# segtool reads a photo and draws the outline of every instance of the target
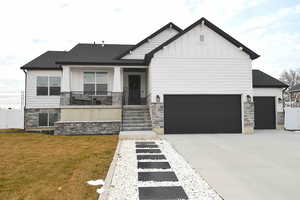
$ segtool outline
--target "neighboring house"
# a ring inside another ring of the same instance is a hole
[[[293,102],[300,102],[300,84],[295,84],[297,85],[292,86],[288,91],[290,95],[290,100]]]
[[[55,130],[55,134],[60,135],[87,134],[114,134],[122,130],[152,130],[168,134],[179,133],[252,133],[254,128],[267,129],[283,128],[282,89],[288,86],[278,80],[258,70],[252,70],[252,61],[260,56],[242,44],[204,18],[202,18],[183,30],[171,22],[135,45],[107,44],[78,44],[69,51],[48,51],[20,68],[26,72],[26,87],[25,128],[29,131]]]

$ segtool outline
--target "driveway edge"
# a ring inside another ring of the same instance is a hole
[[[118,158],[119,151],[120,149],[120,145],[121,141],[119,137],[117,147],[112,161],[111,163],[105,179],[105,183],[102,188],[105,190],[103,192],[100,196],[99,194],[98,200],[107,200],[109,195],[109,191],[113,177],[115,170],[116,165]]]

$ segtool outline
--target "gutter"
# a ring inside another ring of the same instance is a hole
[[[24,119],[23,122],[24,120],[23,124],[24,123],[23,127],[24,125],[24,131],[25,129],[25,110],[27,102],[27,97],[26,99],[27,95],[27,72],[24,68],[23,71],[25,74],[25,84],[24,99],[24,105],[23,110]]]

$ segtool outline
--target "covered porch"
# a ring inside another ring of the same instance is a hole
[[[60,102],[61,106],[81,106],[88,105],[86,106],[99,105],[115,106],[130,105],[147,105],[148,87],[148,70],[146,66],[79,66],[63,66],[61,93]]]

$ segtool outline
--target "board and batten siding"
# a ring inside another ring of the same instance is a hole
[[[26,108],[59,108],[60,106],[60,96],[36,96],[37,78],[39,76],[57,76],[62,77],[62,71],[58,70],[28,70],[27,75],[26,96]]]
[[[156,95],[160,95],[162,100],[164,94],[233,94],[252,95],[252,61],[249,56],[224,38],[205,26],[198,25],[194,28],[177,39],[156,53],[152,59],[149,68],[149,91],[152,97],[154,103]],[[204,41],[200,42],[200,35],[204,35]]]
[[[147,42],[137,48],[132,51],[132,53],[125,56],[121,59],[144,59],[145,54],[149,53],[152,50],[178,33],[178,31],[172,28],[168,28],[154,37],[155,38],[152,38]]]
[[[281,98],[282,100],[282,89],[280,88],[253,88],[253,96],[256,97],[260,97],[258,96],[265,97],[275,97],[276,112],[283,112],[283,103],[278,103],[278,98]]]

